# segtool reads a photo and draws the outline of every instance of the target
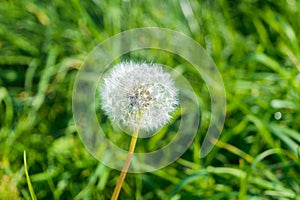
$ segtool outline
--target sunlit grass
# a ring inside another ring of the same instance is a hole
[[[0,11],[0,199],[15,198],[31,199],[30,195],[34,190],[37,199],[109,199],[120,172],[105,167],[89,154],[78,137],[72,116],[72,92],[74,79],[77,71],[87,55],[98,43],[122,31],[138,27],[155,26],[173,29],[185,33],[200,43],[212,57],[220,70],[226,88],[227,102],[227,113],[225,126],[220,139],[211,153],[203,159],[199,159],[199,149],[209,122],[210,112],[210,98],[204,81],[196,79],[186,61],[173,55],[154,51],[125,55],[129,58],[155,59],[155,61],[178,69],[195,85],[201,108],[201,128],[189,150],[178,160],[166,168],[151,173],[141,174],[128,174],[119,199],[300,199],[300,163],[299,159],[300,129],[300,51],[299,47],[300,25],[300,2],[295,0],[268,1],[191,1],[187,0],[165,1],[97,1],[58,1],[11,0],[1,2]],[[27,169],[33,189],[28,189],[26,177]],[[137,151],[143,152],[145,143],[137,143]],[[155,137],[146,148],[155,149]],[[28,155],[26,168],[23,161],[24,149]],[[105,130],[112,131],[111,127],[107,125]]]

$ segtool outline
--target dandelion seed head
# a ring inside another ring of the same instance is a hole
[[[156,64],[148,63],[122,62],[114,67],[114,68],[108,76],[104,78],[104,83],[100,88],[100,92],[102,103],[102,108],[110,119],[120,126],[133,130],[138,129],[148,131],[158,129],[170,121],[172,112],[173,112],[178,104],[178,92],[169,73],[163,71],[162,67]]]

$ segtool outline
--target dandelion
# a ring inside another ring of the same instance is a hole
[[[132,138],[128,152],[128,155],[118,181],[111,198],[113,200],[117,199],[130,164],[131,159],[133,154],[139,130],[150,131],[154,131],[160,128],[167,123],[168,123],[171,118],[171,112],[174,111],[178,103],[177,96],[177,90],[171,77],[169,74],[163,71],[162,67],[156,64],[128,62],[124,62],[115,66],[111,73],[104,79],[104,84],[100,89],[100,93],[102,101],[102,108],[110,119],[120,126],[127,128],[133,132]]]
[[[177,104],[177,90],[174,85],[174,82],[169,74],[163,71],[162,67],[156,64],[127,62],[122,63],[117,65],[108,77],[104,78],[104,84],[101,89],[102,108],[111,119],[113,121],[122,127],[128,128],[132,130],[140,129],[138,130],[152,131],[156,130],[166,124],[171,118],[170,114],[175,108]]]

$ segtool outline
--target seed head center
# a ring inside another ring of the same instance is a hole
[[[132,111],[141,111],[145,109],[153,102],[153,98],[149,90],[143,86],[141,86],[131,90],[128,94],[129,105]]]

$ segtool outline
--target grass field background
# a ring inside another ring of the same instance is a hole
[[[186,34],[201,44],[213,59],[218,67],[225,84],[227,99],[227,110],[225,126],[219,141],[209,155],[202,159],[199,158],[199,151],[209,120],[209,95],[205,85],[202,81],[190,79],[194,83],[202,108],[201,128],[193,143],[185,154],[170,166],[150,173],[138,174],[128,174],[119,199],[278,199],[282,200],[300,199],[300,54],[300,1],[296,0],[235,0],[198,1],[186,0],[159,1],[155,0],[136,1],[132,0],[102,0],[84,1],[74,0],[68,1],[0,0],[0,199],[30,199],[35,196],[39,199],[109,199],[120,173],[101,164],[88,153],[78,136],[72,115],[72,90],[76,74],[87,55],[96,45],[113,35],[129,29],[144,27],[159,27],[172,29]],[[156,62],[184,69],[187,64],[175,57],[170,55],[157,58]],[[26,152],[28,172],[33,188],[29,190],[24,162],[24,149]],[[150,52],[145,59],[154,58]],[[128,58],[142,56],[131,54]],[[141,144],[136,151],[142,150]]]

